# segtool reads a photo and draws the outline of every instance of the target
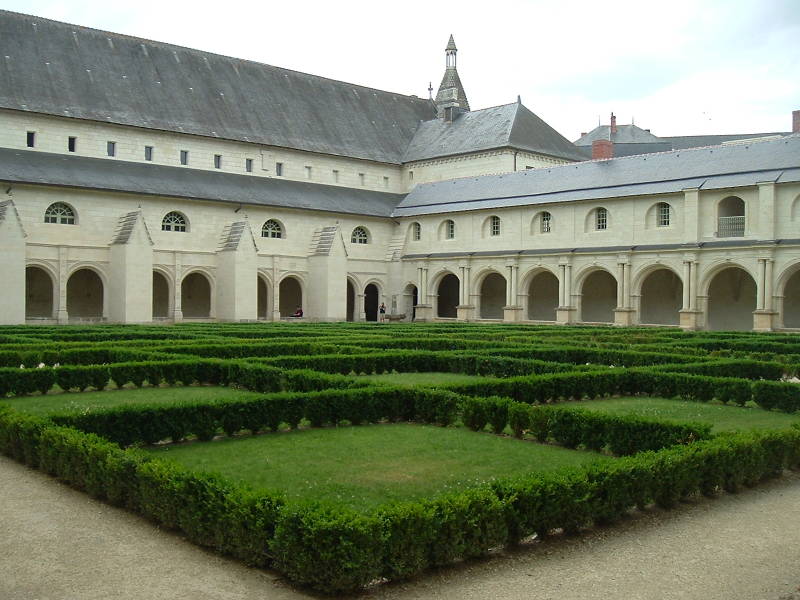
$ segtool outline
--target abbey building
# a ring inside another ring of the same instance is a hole
[[[794,133],[735,143],[590,160],[585,145],[572,144],[520,102],[483,109],[471,108],[457,70],[457,49],[452,36],[445,50],[445,73],[435,97],[428,99],[386,92],[257,63],[0,10],[0,319],[1,323],[146,322],[196,320],[245,321],[287,319],[301,307],[308,320],[375,320],[381,301],[397,319],[672,325],[693,328],[769,330],[800,327],[800,115],[795,111]]]

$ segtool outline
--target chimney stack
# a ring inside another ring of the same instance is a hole
[[[616,116],[612,113],[611,112],[610,122],[611,134],[616,134],[617,132]]]
[[[800,110],[794,110],[792,113],[792,133],[796,134],[800,132]]]
[[[613,143],[609,140],[604,140],[594,140],[592,144],[592,160],[604,160],[613,158],[614,152]]]

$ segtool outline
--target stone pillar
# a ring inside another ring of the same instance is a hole
[[[418,297],[415,315],[417,321],[430,321],[434,318],[431,300],[429,297],[428,286],[428,269],[425,267],[417,267],[418,289]]]
[[[562,259],[559,264],[561,271],[561,277],[559,283],[560,306],[556,309],[556,322],[560,324],[569,324],[574,322],[575,316],[575,308],[572,301],[572,294],[571,290],[572,286],[572,265]]]
[[[682,284],[683,283],[682,289],[683,293],[682,304],[682,311],[687,311],[690,307],[690,287],[691,265],[691,261],[683,260]]]
[[[508,275],[508,279],[506,287],[507,295],[507,302],[504,308],[504,321],[509,322],[515,322],[520,320],[521,310],[518,301],[518,266],[515,264],[507,265]]]
[[[104,302],[104,316],[108,315],[112,321],[123,323],[144,323],[152,321],[153,245],[140,212],[128,213],[120,222],[127,229],[127,235],[117,236],[112,242],[110,248],[110,264],[107,296],[110,302]],[[104,285],[104,298],[106,290]]]
[[[2,281],[2,294],[0,294],[0,324],[7,325],[25,324],[26,313],[26,245],[25,240],[26,236],[13,201],[11,199],[0,202],[0,258],[0,281]]]
[[[630,282],[629,284],[630,272],[630,263],[621,260],[618,265],[617,294],[617,307],[614,312],[614,324],[620,326],[629,326],[633,324],[633,310],[629,307]]]
[[[770,258],[759,258],[759,276],[757,284],[757,308],[754,312],[753,331],[772,331],[774,327],[774,323],[776,314],[772,309],[772,294],[773,260]]]
[[[698,318],[699,314],[696,308],[696,278],[697,264],[689,259],[683,260],[683,299],[682,308],[679,314],[680,318],[680,327],[689,330],[694,330],[698,328]]]
[[[174,255],[175,283],[173,293],[174,293],[173,304],[173,321],[177,322],[183,320],[182,309],[182,282],[183,276],[182,255],[176,251]]]
[[[279,271],[278,258],[273,255],[272,268],[272,284],[271,288],[272,298],[272,321],[275,322],[280,321],[279,291]]]

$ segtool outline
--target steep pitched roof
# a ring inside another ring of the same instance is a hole
[[[515,103],[459,114],[451,123],[440,118],[421,123],[403,158],[403,162],[411,162],[446,156],[508,147],[573,160],[585,160],[584,156],[565,138],[523,105]]]
[[[387,92],[258,63],[0,10],[0,108],[27,111],[277,146],[398,164],[420,121],[435,117],[435,108],[429,100]]]
[[[0,181],[135,193],[160,197],[172,197],[290,208],[383,217],[387,217],[404,196],[396,194],[271,178],[189,169],[159,165],[0,148]]]
[[[729,134],[713,135],[674,136],[658,138],[671,144],[672,148],[676,150],[683,149],[706,146],[718,145],[727,142],[733,141],[775,136],[786,136],[792,134],[789,132],[773,132],[771,133]]]
[[[591,146],[593,141],[598,140],[609,140],[617,144],[631,144],[658,143],[664,140],[663,139],[633,124],[627,124],[623,125],[618,125],[616,133],[611,133],[611,125],[600,125],[574,142],[575,146]],[[667,151],[671,148],[665,148]]]
[[[729,187],[752,185],[759,182],[774,181],[779,183],[800,181],[800,135],[792,135],[777,140],[693,149],[596,161],[591,161],[514,173],[451,180],[417,185],[395,209],[393,216],[397,217],[560,202],[679,192],[685,188],[718,189]]]

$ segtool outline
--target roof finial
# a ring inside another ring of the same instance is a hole
[[[429,95],[429,100],[432,100],[433,98],[432,93],[433,89],[432,85],[432,81],[429,81],[429,89],[428,87]]]
[[[521,99],[521,95],[518,95],[517,98],[517,104],[522,104]]]

